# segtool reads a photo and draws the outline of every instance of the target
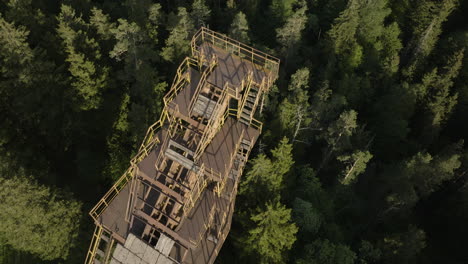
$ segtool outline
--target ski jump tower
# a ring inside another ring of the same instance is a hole
[[[251,150],[262,130],[262,124],[256,118],[262,108],[265,95],[278,75],[279,60],[244,44],[206,28],[201,28],[194,36],[191,42],[192,57],[186,57],[178,68],[170,90],[164,97],[164,107],[160,119],[149,128],[137,155],[131,160],[129,168],[90,212],[96,227],[86,259],[85,264],[97,264],[101,263],[120,264],[213,263],[230,229],[239,180]]]

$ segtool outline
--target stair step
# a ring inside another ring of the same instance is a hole
[[[254,102],[252,102],[246,101],[245,106],[251,108],[252,109],[254,105]]]
[[[246,101],[251,103],[255,103],[256,99],[256,97],[249,97],[251,96],[247,97]]]
[[[240,121],[238,122],[240,122],[248,126],[250,126],[250,121],[242,118],[238,120]]]
[[[251,113],[246,113],[246,111],[243,111],[241,114],[241,118],[243,118],[250,122],[250,118],[251,118],[249,114]]]

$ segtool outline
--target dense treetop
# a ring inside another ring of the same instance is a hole
[[[83,263],[94,226],[86,213],[127,167],[149,126],[159,118],[164,93],[168,90],[178,65],[190,51],[190,39],[200,26],[207,26],[282,59],[279,77],[266,99],[262,119],[265,128],[241,180],[232,230],[217,260],[221,263],[467,263],[468,226],[468,152],[466,148],[468,100],[468,1],[454,0],[242,0],[86,1],[4,0],[0,5],[0,263]]]

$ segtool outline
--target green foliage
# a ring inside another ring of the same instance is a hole
[[[193,21],[193,23],[196,29],[197,29],[202,26],[206,26],[205,25],[210,16],[211,11],[207,5],[206,6],[205,0],[194,0],[193,4],[192,5],[192,10],[190,14],[191,17]]]
[[[140,29],[138,25],[134,22],[129,23],[128,21],[123,19],[119,19],[118,22],[119,25],[110,32],[115,36],[116,43],[113,49],[109,54],[110,57],[115,59],[118,61],[122,60],[123,56],[128,53],[131,53],[127,56],[135,55],[137,47],[136,44],[142,41]],[[136,59],[134,56],[134,63],[137,64]]]
[[[250,39],[248,35],[249,31],[249,28],[247,19],[244,13],[240,12],[238,13],[237,13],[232,22],[229,29],[229,36],[241,42],[245,43],[249,43]]]
[[[324,220],[319,210],[313,207],[312,203],[311,203],[300,198],[296,198],[293,203],[293,208],[294,218],[295,224],[296,222],[302,232],[308,232],[312,234],[316,234],[320,228]]]
[[[382,243],[385,249],[384,253],[387,260],[389,260],[384,263],[413,263],[416,257],[426,246],[426,237],[425,232],[418,228],[414,226],[410,225],[407,231],[390,235],[390,236],[384,238]]]
[[[271,204],[270,203],[266,204],[266,209],[257,214],[253,215],[251,219],[255,224],[254,228],[248,230],[248,235],[245,239],[246,250],[258,255],[259,263],[284,263],[284,253],[291,248],[295,240],[295,234],[297,233],[298,229],[295,224],[291,222],[291,209],[288,209],[283,205],[278,202]]]
[[[327,240],[316,240],[311,244],[305,246],[304,258],[298,260],[296,263],[301,264],[305,263],[316,264],[332,264],[336,263],[345,264],[351,264],[355,263],[356,255],[349,247],[339,244],[335,244]]]
[[[284,26],[276,30],[276,34],[278,42],[282,48],[282,52],[285,56],[287,58],[294,47],[299,43],[304,29],[306,25],[307,18],[306,13],[308,9],[307,4],[304,0],[298,2],[299,7],[294,12],[287,20]]]
[[[291,135],[293,140],[295,140],[301,130],[308,127],[311,121],[309,114],[309,110],[310,108],[308,92],[307,91],[309,87],[309,70],[306,68],[302,68],[292,75],[290,83],[288,87],[289,96],[283,101],[279,107],[279,119],[283,130],[287,131],[287,135]]]
[[[418,2],[416,7],[411,15],[412,34],[414,37],[410,43],[411,53],[410,55],[412,60],[410,67],[410,69],[417,67],[422,60],[431,53],[434,47],[437,42],[442,31],[442,25],[453,11],[458,3],[458,0],[450,0],[438,2],[427,0]]]
[[[96,28],[98,34],[105,40],[111,39],[112,35],[112,33],[115,29],[115,24],[110,22],[110,18],[109,15],[103,13],[103,11],[99,9],[95,8],[94,7],[91,11],[92,13],[90,19],[90,24]]]
[[[178,20],[176,27],[172,28],[169,36],[166,40],[166,46],[162,50],[161,55],[165,60],[170,61],[176,60],[179,61],[184,56],[188,54],[190,50],[190,35],[195,31],[194,25],[190,17],[185,8],[181,7],[178,10],[177,18]]]
[[[252,199],[262,201],[260,197],[273,198],[277,198],[279,193],[284,187],[284,179],[286,172],[287,174],[294,163],[291,152],[292,150],[292,145],[288,143],[288,138],[283,138],[279,143],[277,147],[271,151],[273,158],[271,159],[265,155],[261,154],[251,161],[252,167],[246,174],[244,179],[241,183],[240,193],[246,195]],[[260,189],[262,195],[257,195]]]
[[[357,176],[358,176],[365,171],[367,164],[372,157],[372,154],[368,151],[362,151],[358,150],[349,155],[342,155],[337,157],[338,160],[346,164],[346,168],[343,171],[343,177],[340,181],[342,184],[347,185],[351,183],[356,180]]]
[[[66,5],[62,5],[60,13],[58,17],[59,23],[57,32],[61,38],[67,55],[66,61],[70,67],[68,69],[72,77],[70,78],[71,84],[77,96],[73,96],[75,106],[80,110],[88,110],[97,109],[101,103],[101,91],[106,88],[108,79],[108,67],[100,67],[96,63],[101,57],[99,46],[95,39],[89,37],[87,33],[88,26],[81,17],[76,15],[74,9]]]
[[[152,39],[154,44],[158,44],[158,35],[159,27],[161,23],[163,13],[161,10],[162,6],[158,3],[151,5],[148,12],[148,21],[146,25],[146,28],[148,32],[149,37]]]
[[[326,131],[323,136],[332,150],[336,150],[341,148],[348,142],[350,137],[354,132],[357,127],[357,112],[353,110],[348,110],[341,113],[338,119],[331,124]]]
[[[79,220],[82,213],[80,203],[76,201],[69,199],[46,187],[39,185],[34,181],[24,176],[24,172],[20,170],[17,177],[7,178],[0,177],[0,198],[2,202],[0,205],[0,237],[9,245],[18,250],[29,252],[36,255],[45,260],[63,259],[67,259],[70,247],[72,247],[75,242]]]
[[[0,72],[2,76],[2,88],[0,93],[8,92],[11,88],[7,86],[18,87],[29,84],[31,82],[28,64],[30,64],[33,58],[33,52],[26,41],[29,34],[25,27],[21,26],[17,27],[13,24],[6,21],[0,15],[0,58],[1,62],[0,67]]]

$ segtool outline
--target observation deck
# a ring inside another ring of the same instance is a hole
[[[191,56],[184,59],[178,68],[172,86],[164,98],[164,107],[160,119],[149,128],[137,155],[130,162],[130,167],[90,212],[96,226],[85,264],[98,264],[102,263],[119,264],[213,263],[229,232],[239,181],[251,150],[262,131],[262,123],[256,119],[263,106],[263,98],[278,75],[279,60],[244,44],[206,28],[201,28],[194,36],[191,42]]]

